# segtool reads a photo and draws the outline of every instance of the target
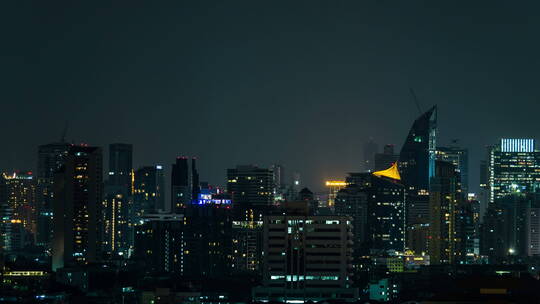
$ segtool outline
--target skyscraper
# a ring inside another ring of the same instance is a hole
[[[238,220],[257,221],[262,220],[262,216],[273,206],[273,191],[274,183],[272,170],[258,167],[251,165],[246,166],[237,166],[236,168],[227,170],[227,175],[228,179],[227,186],[227,191],[231,196],[236,215]]]
[[[133,148],[132,144],[117,143],[109,145],[109,162],[108,183],[109,190],[126,195],[130,195],[132,191],[132,182],[133,160],[132,162]]]
[[[336,214],[351,216],[353,220],[353,227],[355,233],[356,253],[361,254],[378,251],[383,252],[388,250],[403,251],[405,244],[405,189],[401,183],[396,163],[388,169],[371,173],[350,173],[347,179],[348,186],[340,191],[336,199]]]
[[[104,249],[108,252],[127,256],[129,251],[133,248],[133,228],[135,212],[133,202],[133,170],[132,157],[133,149],[131,144],[116,143],[109,145],[109,166],[108,179],[105,185],[105,195],[103,203],[103,222],[104,236],[103,243]]]
[[[154,166],[148,166],[142,167],[135,171],[134,184],[134,208],[136,212],[136,216],[141,216],[144,214],[149,214],[158,212],[160,210],[165,210],[165,188],[163,167],[159,164]]]
[[[455,167],[460,176],[460,183],[462,192],[465,197],[468,193],[469,186],[468,159],[468,149],[452,146],[448,147],[438,147],[436,152],[438,161],[440,160],[452,163]]]
[[[425,239],[427,225],[429,224],[429,188],[431,178],[435,176],[437,110],[436,106],[433,107],[416,119],[413,124],[408,134],[400,152],[399,161],[399,167],[403,184],[407,192],[406,220],[408,233],[407,246],[414,249],[418,253],[424,251],[427,246],[427,239]]]
[[[49,249],[51,248],[51,244],[53,232],[52,221],[53,223],[53,193],[54,175],[57,170],[63,165],[69,149],[70,144],[64,142],[56,143],[39,146],[38,151],[37,180],[36,206],[37,218],[37,234],[36,241],[38,245],[42,245]]]
[[[97,260],[100,255],[101,244],[102,210],[101,210],[103,194],[102,185],[102,151],[100,147],[77,146],[71,146],[66,157],[64,166],[55,173],[54,188],[54,218],[53,225],[54,233],[52,267],[54,271],[67,265],[84,264]]]
[[[501,139],[499,145],[490,147],[488,154],[488,172],[489,202],[494,203],[499,199],[507,195],[517,191],[524,192],[531,192],[540,182],[540,152],[535,150],[535,143],[534,139]]]
[[[189,206],[192,200],[197,198],[200,192],[199,177],[196,167],[196,158],[191,158],[191,166],[188,157],[177,157],[176,163],[172,165],[171,184],[171,190],[172,210],[176,213],[184,213],[184,209]]]
[[[411,190],[421,191],[422,190],[429,190],[430,177],[434,177],[435,173],[436,145],[436,135],[437,111],[436,106],[434,106],[415,120],[403,145],[400,153],[399,164],[401,176],[404,184]]]
[[[4,243],[6,250],[19,250],[27,245],[34,244],[34,240],[36,232],[36,208],[35,204],[36,184],[32,172],[15,172],[11,173],[5,173],[0,176],[0,187],[4,188],[2,197],[0,197],[0,202],[2,214]]]
[[[429,208],[430,212],[429,233],[429,248],[430,262],[433,264],[453,264],[456,259],[456,242],[458,241],[456,237],[456,214],[459,206],[462,202],[461,189],[459,189],[459,172],[457,172],[455,166],[451,163],[443,161],[436,161],[436,172],[435,176],[432,180],[432,188],[430,193]]]

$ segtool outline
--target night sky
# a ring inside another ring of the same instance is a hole
[[[439,144],[444,145],[455,139],[470,149],[471,189],[478,189],[478,161],[484,157],[484,146],[504,136],[538,138],[540,45],[539,5],[508,1],[220,1],[195,1],[137,4],[127,1],[99,2],[89,1],[13,1],[1,4],[1,85],[2,148],[0,152],[0,170],[36,168],[37,145],[58,141],[65,123],[69,123],[67,139],[106,147],[111,142],[133,143],[135,166],[158,163],[169,166],[177,155],[197,155],[202,180],[225,185],[225,168],[250,163],[267,166],[273,163],[283,164],[288,173],[299,171],[307,187],[319,191],[325,178],[338,177],[361,168],[362,144],[371,136],[380,144],[391,143],[401,146],[418,111],[409,92],[414,87],[423,111],[433,104],[439,105]]]

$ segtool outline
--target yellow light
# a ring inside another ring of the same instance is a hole
[[[385,170],[378,171],[371,173],[374,175],[380,177],[385,177],[390,178],[396,180],[401,180],[401,179],[398,168],[397,167],[397,162],[394,162],[391,167]]]
[[[347,186],[347,182],[343,181],[326,181],[326,186],[331,187],[343,187]]]

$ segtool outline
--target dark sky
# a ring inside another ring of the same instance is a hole
[[[65,121],[69,121],[68,140],[104,146],[112,142],[133,142],[135,165],[158,163],[169,165],[177,154],[199,156],[202,180],[224,184],[226,167],[252,162],[264,166],[281,162],[289,173],[300,171],[307,186],[317,190],[327,177],[341,177],[360,168],[362,145],[371,135],[379,143],[394,143],[400,147],[417,112],[408,89],[414,87],[423,110],[436,103],[439,107],[439,143],[445,145],[455,138],[471,151],[471,187],[476,190],[479,158],[483,157],[484,145],[493,143],[501,136],[538,137],[540,48],[539,37],[540,12],[536,2],[490,1],[173,1],[169,5],[153,0],[143,5],[126,1],[97,2],[93,1],[14,1],[1,7],[1,102],[3,147],[0,151],[0,169],[35,168],[37,145],[58,141]]]

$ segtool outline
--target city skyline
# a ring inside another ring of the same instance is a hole
[[[180,3],[168,8],[155,5],[125,7],[117,3],[99,8],[93,4],[73,4],[63,7],[35,2],[28,4],[33,11],[30,19],[23,4],[14,4],[5,20],[13,30],[5,37],[7,47],[2,51],[6,69],[1,79],[8,85],[1,95],[6,116],[3,122],[15,129],[5,135],[6,148],[0,151],[1,171],[35,169],[37,146],[58,141],[68,121],[67,139],[103,147],[116,141],[134,144],[134,167],[159,163],[169,170],[170,161],[180,155],[198,156],[201,178],[215,184],[224,184],[226,169],[241,163],[268,167],[275,163],[281,164],[291,172],[300,172],[305,185],[315,190],[324,188],[323,180],[339,178],[361,169],[363,143],[372,137],[380,146],[390,143],[400,150],[407,128],[418,112],[409,88],[415,89],[422,112],[435,103],[439,109],[439,145],[446,146],[455,139],[470,152],[470,190],[475,193],[478,188],[478,162],[485,157],[485,147],[501,138],[539,138],[534,115],[540,108],[533,79],[539,64],[537,56],[539,46],[535,39],[537,4],[512,5],[507,3],[443,3],[432,7],[419,2],[387,6],[374,2],[339,4],[288,4],[287,9],[278,4],[237,3],[210,7],[194,3]]]

